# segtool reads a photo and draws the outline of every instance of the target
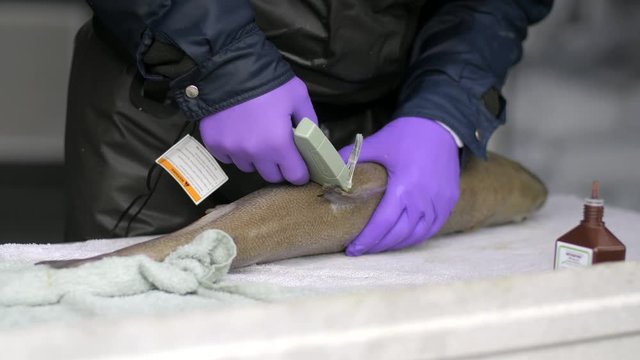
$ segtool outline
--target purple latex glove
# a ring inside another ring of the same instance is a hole
[[[459,182],[460,174],[458,148],[451,134],[436,122],[425,118],[406,117],[396,119],[374,134],[364,140],[359,162],[375,162],[384,166],[388,174],[388,182],[384,196],[368,223],[358,236],[348,246],[345,253],[350,256],[356,256],[368,253],[376,253],[411,246],[424,241],[435,234],[444,224],[452,212],[459,197]],[[353,146],[348,146],[340,151],[341,155],[346,161]]]
[[[305,84],[295,76],[292,80],[265,94],[202,119],[200,123],[200,132],[204,143],[213,156],[223,163],[233,163],[241,170],[245,172],[257,171],[267,181],[273,183],[281,182],[285,180],[298,186],[309,181],[308,169],[294,143],[292,126],[297,124],[306,117],[317,123],[317,118]]]

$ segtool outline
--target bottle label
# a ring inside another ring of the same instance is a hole
[[[560,241],[556,241],[556,248],[555,269],[584,267],[592,265],[593,261],[593,250],[589,248],[584,247]]]
[[[201,202],[229,179],[217,162],[204,146],[188,134],[155,161],[166,170],[180,185],[196,205]]]

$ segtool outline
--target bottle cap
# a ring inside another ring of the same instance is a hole
[[[593,181],[592,186],[592,191],[591,198],[586,198],[585,201],[585,205],[594,206],[604,206],[604,200],[600,198],[600,185],[599,181]]]

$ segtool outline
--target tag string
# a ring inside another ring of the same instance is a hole
[[[115,233],[125,218],[139,201],[143,201],[137,210],[129,219],[123,235],[128,238],[132,223],[136,219],[146,206],[157,188],[160,178],[162,177],[163,171],[154,171],[159,168],[158,164],[154,162],[147,172],[145,186],[146,184],[146,193],[140,194],[135,197],[121,214],[115,224],[110,231],[110,237],[117,237],[119,236]],[[181,129],[172,144],[173,145],[177,143],[184,135],[189,125],[192,125],[192,129],[187,133],[192,136],[195,131],[197,122],[186,122]],[[154,172],[158,173],[152,181]]]

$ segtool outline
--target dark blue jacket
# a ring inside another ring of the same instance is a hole
[[[465,151],[485,158],[487,142],[496,128],[505,122],[505,105],[499,91],[504,83],[507,70],[521,58],[523,41],[529,25],[542,19],[551,9],[551,0],[443,0],[425,2],[430,9],[428,16],[422,16],[411,36],[413,45],[407,63],[399,62],[404,74],[398,88],[400,95],[395,116],[420,116],[440,121],[455,131],[465,144]],[[161,80],[164,76],[148,70],[143,57],[155,40],[170,44],[184,51],[193,65],[179,75],[170,79],[170,93],[187,117],[192,120],[199,119],[270,91],[295,76],[289,63],[256,24],[250,1],[243,0],[88,0],[97,20],[115,36],[137,63],[140,71],[147,80]],[[412,2],[407,0],[381,1],[393,16],[397,8],[392,6],[394,2],[404,6]],[[313,0],[306,5],[314,12],[332,2]],[[186,87],[195,85],[199,91],[197,98],[187,96]],[[375,10],[362,16],[376,16]],[[263,3],[277,5],[277,1]]]

